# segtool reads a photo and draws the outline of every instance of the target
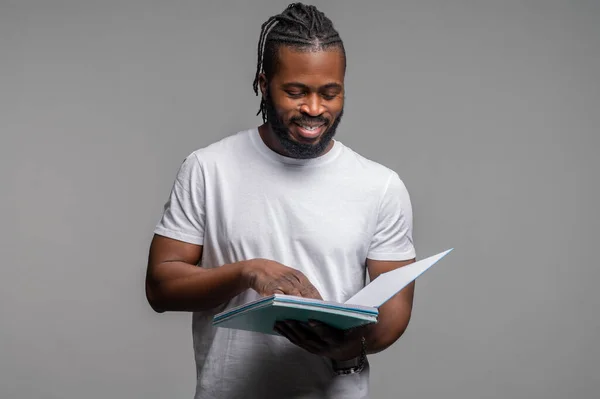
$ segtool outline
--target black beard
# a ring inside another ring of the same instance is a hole
[[[318,157],[326,150],[336,133],[337,128],[343,115],[343,108],[339,115],[323,134],[320,140],[315,144],[300,143],[292,139],[290,131],[285,125],[281,117],[277,114],[271,98],[270,91],[267,91],[265,101],[267,121],[270,125],[272,130],[284,149],[288,156],[299,159],[308,159]],[[305,114],[300,117],[292,118],[291,122],[300,124],[314,122],[329,124],[330,120],[321,116],[317,117],[311,117]]]

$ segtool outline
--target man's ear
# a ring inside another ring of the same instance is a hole
[[[259,87],[262,94],[263,99],[266,98],[267,90],[267,83],[268,85],[267,79],[264,73],[261,73],[259,76]]]

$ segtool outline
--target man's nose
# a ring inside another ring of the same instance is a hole
[[[322,104],[321,99],[319,95],[315,93],[316,94],[311,94],[305,97],[306,101],[302,104],[301,108],[301,112],[302,112],[311,116],[318,116],[324,113],[325,110]]]

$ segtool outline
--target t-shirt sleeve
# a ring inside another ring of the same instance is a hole
[[[178,171],[168,199],[164,206],[162,215],[153,233],[193,244],[202,245],[204,240],[205,201],[204,180],[201,166],[195,154],[190,154],[182,163]]]
[[[392,172],[380,204],[375,232],[373,236],[367,257],[372,260],[393,261],[407,260],[415,258],[416,254],[412,236],[413,222],[412,206],[407,188],[396,172]]]

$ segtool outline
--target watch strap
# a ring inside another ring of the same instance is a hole
[[[336,375],[346,375],[360,373],[364,369],[366,362],[366,341],[363,336],[361,339],[361,353],[358,357],[351,359],[343,361],[338,361],[332,360],[332,364],[334,371]]]

